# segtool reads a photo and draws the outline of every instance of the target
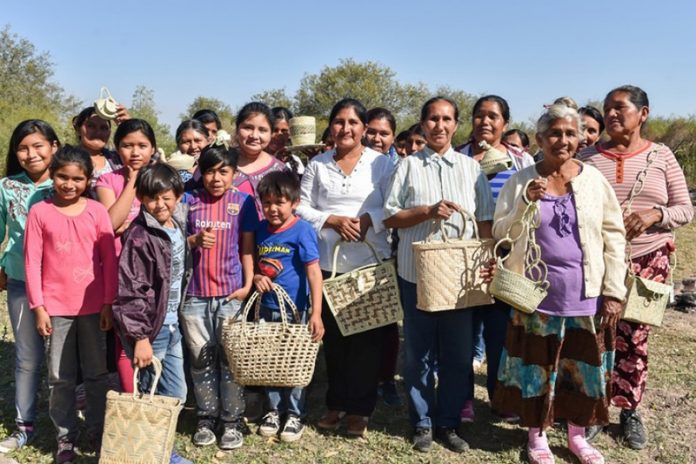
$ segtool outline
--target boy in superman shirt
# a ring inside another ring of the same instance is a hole
[[[292,173],[277,171],[266,175],[258,185],[257,191],[265,218],[256,230],[257,262],[257,272],[253,279],[256,289],[264,294],[262,298],[261,316],[265,321],[276,322],[280,320],[279,304],[272,289],[274,284],[283,288],[295,303],[303,322],[307,320],[307,305],[311,300],[311,313],[308,324],[314,342],[320,342],[325,330],[321,319],[322,287],[323,282],[319,262],[319,255],[317,237],[311,225],[294,214],[294,209],[299,205],[300,187],[298,180]],[[304,428],[302,418],[305,414],[305,388],[289,388],[266,387],[266,413],[259,428],[259,434],[265,437],[275,436],[280,431],[280,441],[291,442],[301,438]],[[281,432],[280,424],[282,415],[287,416]],[[288,310],[288,317],[292,320],[292,313]]]

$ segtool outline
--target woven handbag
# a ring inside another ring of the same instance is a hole
[[[153,356],[152,361],[155,372],[155,378],[151,387],[149,394],[137,393],[138,377],[139,370],[136,366],[134,373],[134,393],[120,393],[113,391],[107,392],[105,420],[99,464],[169,464],[173,447],[178,416],[183,406],[182,400],[176,398],[154,395],[162,372],[161,362]]]
[[[300,316],[294,303],[281,286],[274,285],[273,289],[277,296],[279,303],[281,322],[267,322],[260,320],[261,299],[258,292],[254,293],[245,305],[241,319],[229,318],[224,321],[222,336],[224,348],[237,384],[248,386],[302,387],[310,383],[313,375],[319,344],[312,341],[308,326],[300,322]],[[289,323],[286,308],[288,304],[296,323]],[[254,322],[248,322],[248,316],[252,307],[256,308]]]
[[[468,212],[460,210],[464,221],[460,236],[456,239],[450,239],[445,232],[443,221],[439,221],[443,240],[433,240],[435,222],[426,240],[412,243],[414,251],[417,281],[417,308],[424,311],[433,312],[493,304],[493,301],[488,291],[488,284],[479,276],[480,269],[486,265],[493,255],[493,247],[495,242],[491,239],[480,239],[475,218]],[[473,223],[475,239],[463,239],[467,219]]]
[[[343,241],[339,240],[334,246],[333,257],[332,276],[323,282],[323,295],[332,313],[343,336],[347,336],[391,324],[403,319],[403,311],[399,293],[396,273],[393,259],[382,261],[373,245],[368,241],[363,242],[372,252],[376,263],[360,267],[336,277],[336,268],[339,249]]]
[[[647,279],[634,274],[631,270],[631,244],[627,241],[626,254],[626,261],[628,267],[626,281],[627,293],[626,300],[621,318],[628,321],[661,327],[666,308],[669,303],[673,287],[672,283],[666,284]],[[646,157],[646,166],[639,174],[630,192],[624,214],[630,216],[634,199],[642,192],[649,168],[657,158],[658,150],[652,150]],[[672,277],[672,271],[675,267],[675,263],[670,263],[670,281]]]
[[[547,278],[547,269],[545,264],[541,259],[541,251],[536,241],[535,229],[538,227],[535,221],[535,217],[538,211],[538,206],[536,202],[530,202],[526,208],[521,219],[512,224],[506,236],[495,244],[495,254],[499,255],[496,260],[496,271],[490,286],[490,292],[496,298],[509,304],[514,308],[524,313],[530,314],[534,312],[546,296],[549,285]],[[527,248],[525,254],[524,271],[525,275],[517,273],[505,268],[504,263],[510,254],[503,257],[498,254],[498,248],[504,244],[508,244],[512,248],[523,236],[527,237]],[[515,225],[521,225],[521,233],[515,237],[510,237],[511,231]]]

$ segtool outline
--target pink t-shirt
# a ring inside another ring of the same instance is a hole
[[[76,216],[68,216],[60,212],[53,204],[50,198],[34,205],[30,210],[25,233],[25,264],[27,293],[30,309],[43,305],[50,316],[80,316],[98,313],[104,304],[111,304],[115,298],[117,283],[117,266],[111,222],[106,208],[99,202],[89,199],[83,211]]]
[[[96,187],[97,188],[103,187],[112,190],[114,193],[116,198],[119,198],[125,187],[127,181],[126,177],[127,173],[127,167],[123,167],[115,171],[104,174],[97,180]],[[139,214],[141,202],[136,197],[132,204],[127,217],[127,221],[131,222]],[[115,237],[115,243],[116,255],[119,256],[122,248],[120,237]]]

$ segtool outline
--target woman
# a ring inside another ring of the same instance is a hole
[[[664,282],[670,273],[669,256],[675,251],[673,230],[691,222],[694,213],[683,172],[670,149],[644,139],[640,132],[649,115],[649,101],[646,93],[638,87],[627,85],[610,91],[604,101],[604,121],[609,141],[589,148],[580,156],[583,161],[598,168],[612,185],[621,204],[624,208],[626,237],[630,244],[632,271],[655,281]],[[632,449],[642,449],[647,443],[647,434],[637,409],[641,402],[648,375],[648,346],[649,326],[622,320],[618,326],[612,404],[621,408],[620,423],[625,441]],[[627,208],[631,190],[639,175],[643,172],[647,174],[643,188],[632,200],[630,212]],[[597,428],[590,433],[596,434]]]
[[[194,177],[199,156],[203,150],[210,142],[210,133],[205,123],[197,119],[190,119],[182,122],[178,127],[175,134],[175,139],[179,152],[173,153],[167,162],[178,171],[181,178],[184,183],[191,181]]]
[[[615,329],[625,295],[624,231],[621,211],[611,186],[597,170],[574,159],[582,133],[582,123],[576,110],[561,103],[550,106],[538,121],[536,140],[545,154],[542,161],[513,175],[501,190],[496,209],[493,234],[496,239],[519,234],[517,224],[529,203],[536,203],[536,242],[540,248],[540,257],[547,267],[548,293],[535,312],[528,314],[515,310],[509,320],[493,403],[498,410],[519,414],[521,425],[528,427],[528,456],[531,463],[554,463],[543,429],[558,419],[568,420],[568,448],[584,464],[604,463],[602,455],[585,441],[585,426],[608,423],[609,385]],[[506,269],[523,274],[527,243],[524,237],[515,243],[506,261]]]
[[[263,215],[260,200],[256,194],[256,187],[262,178],[270,172],[287,170],[286,165],[266,151],[271,139],[272,128],[274,124],[274,118],[269,106],[259,102],[252,102],[243,106],[237,115],[235,136],[238,146],[239,159],[235,178],[233,182],[234,187],[241,191],[249,194],[255,198],[259,219],[263,219]]]
[[[578,113],[580,114],[583,124],[583,139],[580,143],[579,150],[594,146],[599,140],[604,129],[604,123],[603,118],[599,110],[592,106],[586,106],[578,109]]]
[[[287,167],[299,176],[303,176],[305,168],[300,157],[292,153],[286,148],[290,139],[289,122],[293,115],[290,110],[284,107],[275,107],[271,109],[274,118],[271,139],[267,148],[267,152],[281,161],[285,163]]]
[[[514,128],[506,131],[503,135],[502,140],[503,144],[509,147],[513,147],[519,150],[523,151],[528,152],[530,144],[528,135],[523,131],[519,129]]]
[[[448,236],[457,237],[464,226],[461,215],[455,214],[461,207],[475,215],[481,236],[490,237],[493,204],[489,184],[476,161],[453,150],[451,142],[458,125],[459,112],[456,103],[448,98],[440,96],[428,100],[422,108],[420,120],[427,144],[425,148],[403,159],[397,167],[385,205],[385,227],[398,229],[399,241],[397,257],[401,300],[404,307],[404,335],[405,355],[403,372],[411,410],[410,419],[415,430],[413,441],[415,450],[427,452],[431,449],[434,427],[436,436],[447,447],[456,452],[468,450],[468,443],[456,434],[460,422],[459,415],[466,398],[465,389],[470,380],[472,311],[465,309],[443,311],[432,313],[420,311],[416,306],[416,273],[412,243],[427,238],[436,220],[445,221]],[[472,226],[467,223],[465,236],[471,238],[473,231]],[[437,369],[438,385],[436,389],[434,378]]]
[[[89,187],[90,196],[95,199],[96,195],[95,187],[97,179],[102,175],[119,169],[122,165],[120,158],[115,152],[106,148],[111,134],[111,122],[98,116],[93,106],[85,108],[77,115],[73,118],[72,123],[79,145],[86,150],[90,155],[94,168]],[[129,118],[127,110],[124,106],[119,104],[117,107],[117,115],[115,122],[119,124]]]
[[[421,125],[417,123],[411,126],[408,130],[405,146],[405,156],[409,156],[425,148],[426,144],[425,133]]]
[[[394,145],[396,130],[396,121],[392,113],[388,109],[377,107],[368,111],[367,115],[368,121],[365,136],[368,146],[373,149],[389,157],[393,164],[397,164],[400,158]]]
[[[217,134],[222,128],[222,123],[219,117],[216,112],[210,109],[202,109],[197,111],[193,114],[192,118],[201,122],[207,128],[211,143],[216,138]]]
[[[510,109],[506,100],[496,95],[489,95],[479,98],[474,104],[471,117],[472,127],[471,141],[457,150],[480,163],[487,150],[480,145],[483,142],[507,155],[511,161],[511,168],[487,177],[495,203],[501,189],[507,180],[515,173],[526,167],[534,164],[532,157],[524,151],[504,143],[502,139],[510,120]],[[482,359],[485,350],[487,362],[487,389],[490,400],[493,396],[500,357],[503,347],[510,308],[504,302],[497,301],[493,304],[473,309],[473,326],[474,362],[477,358]],[[475,417],[473,405],[474,391],[474,378],[471,374],[467,388],[467,400],[461,412],[461,422],[473,422]],[[517,417],[504,411],[497,411],[503,420],[510,422],[516,421]]]
[[[316,156],[308,165],[302,181],[301,203],[297,213],[311,223],[319,235],[320,265],[326,279],[330,277],[333,266],[332,259],[334,246],[339,239],[349,242],[371,241],[384,260],[391,255],[383,219],[384,194],[394,167],[386,156],[362,145],[367,119],[365,108],[358,100],[344,99],[335,104],[329,118],[329,126],[336,148]],[[326,399],[328,412],[317,424],[321,429],[336,430],[345,414],[348,435],[363,436],[366,431],[368,420],[375,408],[384,329],[379,328],[347,336],[342,335],[328,306],[324,303],[322,318],[325,326],[324,349],[327,367],[328,387]],[[362,243],[346,243],[341,245],[336,273],[346,273],[375,261],[370,249]]]

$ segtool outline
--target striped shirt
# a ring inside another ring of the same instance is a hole
[[[208,228],[212,228],[216,238],[216,244],[210,249],[198,247],[192,248],[193,274],[187,292],[189,296],[206,297],[228,296],[242,286],[242,269],[240,261],[239,246],[242,232],[254,232],[258,224],[255,205],[252,197],[245,193],[232,189],[216,199],[203,188],[184,195],[184,200],[189,206],[187,221],[187,237],[196,234]]]
[[[618,200],[623,208],[626,208],[629,194],[639,175],[646,166],[648,154],[656,150],[652,157],[657,156],[648,171],[643,190],[633,201],[632,212],[654,208],[661,209],[664,219],[648,229],[642,234],[631,241],[632,258],[645,255],[660,248],[673,239],[672,229],[688,224],[693,218],[694,213],[683,172],[671,150],[663,145],[650,143],[637,152],[626,154],[615,154],[601,150],[599,146],[589,147],[578,155],[578,159],[599,169],[614,189]]]
[[[428,147],[402,160],[397,167],[388,192],[384,209],[384,217],[388,218],[403,210],[425,205],[432,205],[444,199],[458,204],[465,210],[474,214],[478,222],[493,220],[494,206],[489,182],[476,161],[455,151],[450,147],[442,157]],[[414,226],[399,229],[398,261],[398,275],[411,283],[416,283],[416,271],[412,243],[426,238],[435,224],[434,220],[428,220]],[[445,229],[449,237],[459,237],[464,222],[459,214],[453,214],[445,223]],[[473,234],[472,224],[466,223],[465,238],[471,238]],[[434,234],[436,238],[442,235],[437,227]]]

